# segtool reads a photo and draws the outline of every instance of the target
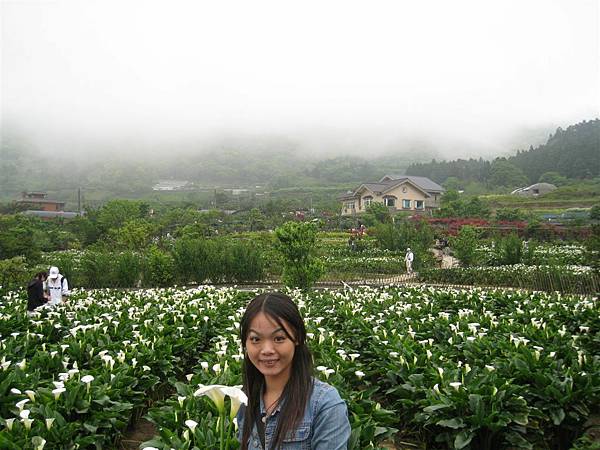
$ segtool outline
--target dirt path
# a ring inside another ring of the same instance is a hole
[[[155,425],[147,420],[142,418],[126,433],[121,441],[121,445],[120,450],[139,450],[142,443],[151,439],[157,432]]]

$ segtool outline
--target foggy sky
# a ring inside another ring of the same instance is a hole
[[[2,1],[1,94],[3,124],[19,124],[39,146],[88,141],[104,142],[135,141],[141,146],[160,146],[220,136],[275,135],[300,143],[313,152],[344,150],[359,153],[390,151],[421,140],[438,147],[449,159],[479,152],[505,152],[545,141],[545,131],[600,116],[599,9],[597,0],[309,1],[104,1],[23,1]]]

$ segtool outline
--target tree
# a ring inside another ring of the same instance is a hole
[[[395,224],[389,223],[380,224],[375,228],[374,233],[380,247],[392,251],[404,251],[410,247],[414,255],[414,260],[413,267],[417,270],[433,265],[433,256],[429,250],[434,241],[434,234],[430,225],[424,221],[402,220],[404,221],[397,221]]]
[[[442,197],[440,203],[440,209],[435,211],[435,215],[439,217],[475,217],[486,218],[490,216],[490,211],[487,205],[477,197],[472,197],[468,200],[462,198],[458,192],[453,190],[448,190]]]
[[[501,208],[496,211],[496,221],[525,221],[525,214],[518,208]]]
[[[258,208],[254,208],[249,211],[248,218],[247,216],[250,231],[254,231],[263,228],[264,216]]]
[[[538,181],[541,183],[548,183],[552,184],[556,186],[563,186],[568,183],[568,179],[557,172],[551,171],[552,172],[547,172],[541,175]]]
[[[286,222],[275,230],[276,241],[275,248],[283,258],[283,281],[286,286],[291,287],[297,287],[303,290],[308,290],[320,277],[324,272],[324,266],[315,256],[315,247],[318,228],[316,222]]]
[[[40,241],[35,239],[40,224],[36,225],[36,221],[28,217],[20,215],[14,215],[12,216],[4,216],[0,217],[0,259],[4,259],[22,256],[26,258],[30,261],[38,258],[40,254]]]
[[[102,231],[106,232],[112,228],[119,228],[126,222],[133,219],[144,217],[147,213],[148,209],[148,205],[145,203],[137,201],[121,200],[111,200],[98,210],[97,215],[97,221]]]
[[[444,181],[443,186],[446,190],[453,190],[457,191],[461,189],[463,184],[461,180],[456,177],[449,177]]]
[[[521,169],[509,162],[504,158],[498,158],[491,163],[490,174],[489,183],[494,186],[515,187],[523,186],[528,184],[528,180]]]
[[[374,202],[367,206],[365,214],[363,216],[363,221],[366,226],[374,226],[380,223],[391,223],[392,219],[389,210],[383,203],[378,202]]]
[[[500,265],[512,265],[521,263],[523,256],[523,243],[517,234],[513,233],[497,241],[496,242],[495,248],[498,254],[497,259]]]
[[[466,267],[473,265],[477,263],[477,255],[476,251],[479,234],[478,230],[470,226],[463,226],[459,231],[457,236],[451,239],[450,244],[455,256],[459,259],[462,265]]]
[[[120,249],[134,250],[144,248],[148,245],[152,236],[152,226],[146,221],[142,219],[133,219],[128,221],[121,227],[116,229],[114,228],[109,231],[109,238],[111,244]]]

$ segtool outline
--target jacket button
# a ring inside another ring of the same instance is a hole
[[[258,440],[254,440],[253,445],[254,443],[254,447],[259,448],[259,444]]]

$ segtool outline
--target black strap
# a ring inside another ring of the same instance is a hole
[[[262,449],[265,450],[265,425],[262,420],[260,409],[260,408],[259,409],[255,415],[255,421]]]

